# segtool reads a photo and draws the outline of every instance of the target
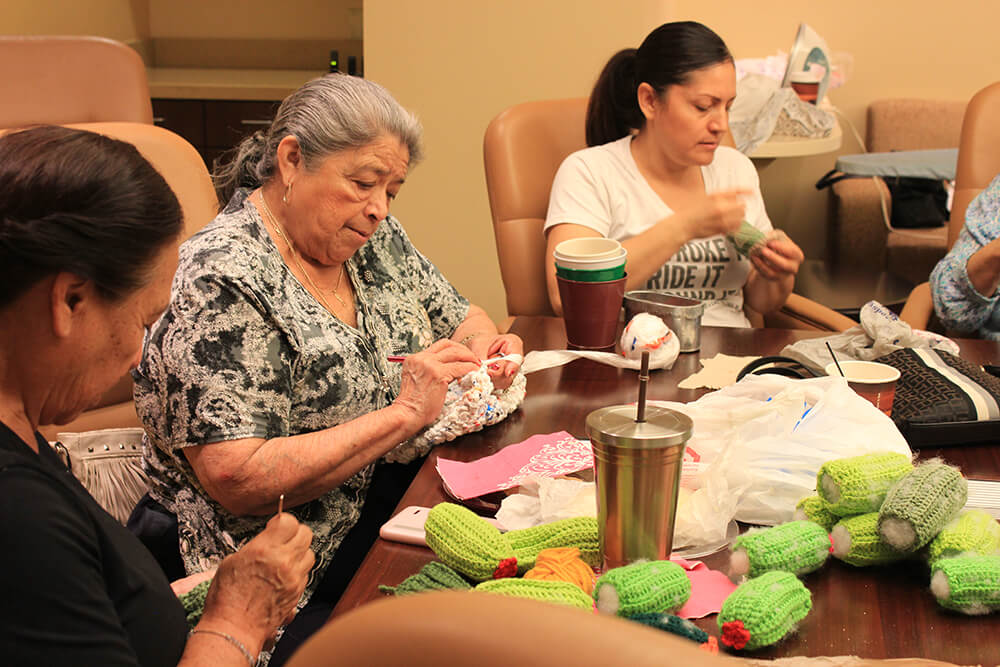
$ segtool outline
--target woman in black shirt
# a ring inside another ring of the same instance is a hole
[[[311,532],[288,514],[279,514],[240,551],[221,562],[208,594],[202,619],[189,638],[184,611],[155,560],[131,534],[96,503],[59,460],[37,430],[40,424],[66,423],[93,403],[138,361],[144,333],[166,307],[183,219],[175,196],[158,172],[129,144],[88,132],[57,127],[40,127],[0,136],[0,545],[0,663],[23,665],[250,665],[279,626],[290,618],[312,565]]]

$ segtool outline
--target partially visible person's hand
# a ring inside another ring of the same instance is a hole
[[[751,262],[761,276],[768,280],[780,280],[788,276],[795,276],[804,258],[802,250],[783,232],[768,241],[758,252],[754,252],[751,257]]]
[[[480,360],[469,348],[449,339],[440,339],[421,352],[410,355],[404,361],[402,367],[400,392],[393,404],[405,406],[414,416],[419,428],[430,424],[440,415],[449,383],[479,368]]]
[[[739,228],[746,215],[746,197],[752,193],[747,190],[731,190],[717,192],[703,196],[693,204],[676,212],[686,221],[687,235],[689,239],[703,238],[721,234],[732,233]]]
[[[179,597],[189,592],[199,584],[206,580],[213,578],[217,570],[215,567],[211,569],[198,573],[173,581],[170,585],[175,595]]]
[[[523,355],[523,341],[517,336],[513,334],[499,334],[489,340],[483,360],[489,362],[489,358],[499,356],[514,354]],[[507,361],[501,361],[487,365],[487,370],[496,389],[503,390],[509,387],[521,365]]]
[[[273,636],[278,627],[290,621],[294,616],[295,608],[305,588],[315,558],[311,549],[312,531],[289,513],[281,513],[269,520],[264,530],[237,552],[224,559],[219,566],[207,595],[204,613],[198,627],[219,628],[237,637],[251,637],[262,646]]]

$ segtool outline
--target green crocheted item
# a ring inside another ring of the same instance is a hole
[[[473,591],[483,592],[504,595],[560,604],[578,608],[589,611],[593,609],[593,600],[577,586],[571,583],[561,581],[511,578],[484,581],[476,586]]]
[[[600,564],[600,552],[597,521],[595,517],[575,517],[556,521],[524,529],[509,531],[503,535],[514,550],[518,564],[518,569],[522,573],[534,567],[539,552],[549,548],[572,547],[579,549],[581,559],[593,568]]]
[[[772,571],[743,583],[724,601],[718,617],[718,624],[721,634],[719,642],[734,650],[752,650],[776,643],[789,634],[800,621],[805,618],[811,608],[811,593],[796,576],[788,572]]]
[[[664,613],[679,609],[691,595],[691,584],[683,568],[673,562],[660,560],[638,562],[609,570],[598,579],[594,586],[593,597],[600,612],[630,617],[642,613]]]
[[[755,227],[747,221],[743,220],[739,229],[727,236],[734,246],[737,252],[744,257],[749,257],[757,246],[765,242],[766,238],[765,233]]]
[[[818,495],[814,495],[801,499],[797,505],[793,518],[796,520],[808,520],[817,523],[829,532],[841,517],[830,511],[828,503]]]
[[[831,512],[842,517],[877,511],[893,484],[913,469],[910,458],[900,453],[883,452],[828,461],[821,466],[817,474],[817,493],[826,501]]]
[[[1000,554],[1000,525],[989,513],[976,509],[962,512],[946,526],[941,531],[929,544],[927,550],[928,562],[933,563],[940,558],[968,554],[985,555]]]
[[[644,613],[628,617],[629,620],[635,621],[651,627],[666,631],[686,638],[701,644],[708,641],[708,634],[690,621],[672,614],[650,613]]]
[[[424,525],[426,543],[445,564],[474,581],[484,581],[488,579],[514,576],[517,571],[517,563],[514,551],[505,537],[497,528],[465,507],[451,503],[440,503],[430,510]]]
[[[1000,555],[964,555],[937,560],[931,567],[931,589],[941,606],[970,615],[982,615],[1000,609]]]
[[[208,579],[199,583],[186,593],[179,596],[179,599],[184,609],[189,627],[193,629],[199,622],[203,613],[206,599],[212,580]]]
[[[801,575],[817,570],[827,561],[831,547],[829,535],[820,525],[811,521],[795,521],[763,529],[753,529],[735,539],[731,548],[730,570],[732,574],[756,577],[768,571],[779,570]]]
[[[832,555],[839,560],[855,566],[869,566],[890,563],[902,560],[905,556],[882,541],[877,530],[878,512],[869,513],[843,519],[835,525],[830,535],[833,548]]]
[[[932,460],[921,464],[901,479],[890,489],[879,511],[878,531],[883,541],[901,552],[910,553],[929,543],[958,513],[965,506],[969,485],[958,469],[937,460]]]
[[[418,573],[410,576],[396,587],[381,585],[377,588],[382,592],[397,595],[402,595],[434,590],[443,590],[447,589],[468,590],[472,587],[460,574],[439,561],[432,561],[424,566]]]

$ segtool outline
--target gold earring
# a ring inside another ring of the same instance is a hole
[[[288,198],[290,194],[292,187],[292,182],[289,182],[286,188],[286,190],[282,198],[283,203],[287,204],[288,202]]]

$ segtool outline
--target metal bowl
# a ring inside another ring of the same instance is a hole
[[[638,313],[644,312],[659,316],[677,336],[681,352],[697,351],[700,347],[700,335],[701,319],[705,305],[700,301],[684,298],[665,292],[650,290],[635,290],[624,293],[624,305],[627,323]]]

